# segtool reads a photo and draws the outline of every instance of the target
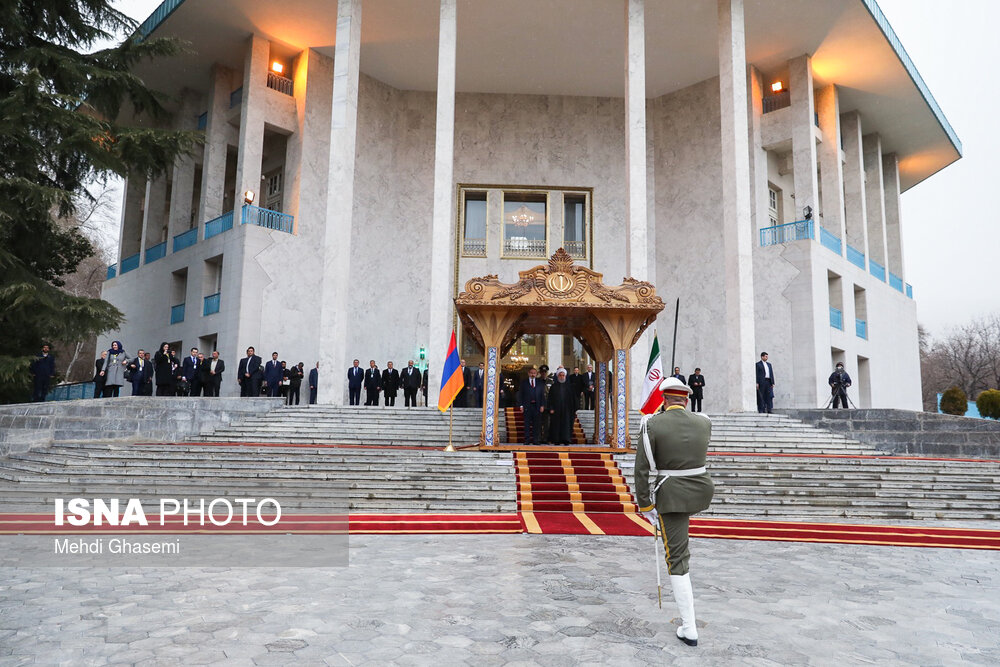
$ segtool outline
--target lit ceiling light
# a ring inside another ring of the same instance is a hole
[[[511,220],[516,226],[525,227],[534,222],[535,218],[534,214],[525,206],[523,205],[511,215]]]
[[[247,190],[244,195],[244,202],[247,204],[253,204],[255,197],[255,193],[251,190]]]
[[[779,93],[783,91],[783,84],[781,81],[777,81],[772,84],[771,88],[773,93]]]
[[[279,74],[283,73],[284,66],[278,61],[274,61],[271,65],[271,69],[274,73]]]

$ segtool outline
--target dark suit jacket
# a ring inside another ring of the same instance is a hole
[[[211,358],[203,360],[205,361],[199,366],[199,381],[203,384],[209,384],[213,382],[221,381],[221,376],[225,369],[224,361],[220,358],[217,362],[216,369],[216,373],[213,377],[211,373]]]
[[[703,388],[705,385],[705,380],[703,374],[693,374],[688,377],[687,384],[692,390],[691,396],[694,398],[703,398]]]
[[[314,368],[309,371],[308,381],[309,381],[310,388],[314,388],[318,387],[318,368]]]
[[[152,361],[144,361],[141,365],[141,371],[138,357],[130,361],[127,367],[131,372],[131,385],[135,388],[144,386],[147,382],[151,382],[154,373]]]
[[[530,378],[526,378],[521,384],[519,396],[519,405],[525,410],[529,409],[538,410],[545,407],[546,403],[545,383],[539,378],[535,378],[535,386],[532,390],[530,383]]]
[[[246,379],[245,374],[250,373],[250,380],[259,379],[262,372],[262,362],[261,357],[254,355],[251,357],[245,357],[240,360],[238,367],[238,376],[240,380]]]
[[[96,384],[104,384],[104,377],[99,374],[103,368],[105,360],[98,357],[95,362],[95,372],[93,380]]]
[[[355,390],[361,388],[364,380],[364,370],[358,367],[351,366],[347,372],[347,376],[349,383],[349,389]]]
[[[484,389],[485,375],[486,372],[484,368],[481,375],[480,373],[480,369],[477,368],[472,370],[472,381],[471,385],[473,390],[477,395],[481,395]]]
[[[173,366],[177,361],[176,355],[171,354],[164,354],[161,349],[154,354],[153,361],[154,365],[155,381],[156,385],[170,385],[174,384],[175,378],[175,374],[173,370]]]
[[[596,391],[597,380],[596,373],[592,372],[584,373],[582,377],[582,392],[588,393],[592,391]]]
[[[35,360],[31,363],[30,372],[34,375],[36,380],[43,380],[47,382],[51,377],[55,375],[55,370],[54,357],[50,354],[47,356],[38,355]]]
[[[404,368],[401,372],[401,382],[404,390],[418,390],[421,384],[421,371],[416,366]]]
[[[377,367],[375,368],[369,368],[365,370],[364,381],[364,385],[365,389],[381,389],[381,373]]]
[[[756,370],[756,384],[762,384],[766,382],[765,376],[764,363],[763,361],[758,361],[755,366]],[[770,377],[769,379],[772,386],[774,383],[774,374],[773,365],[768,362],[769,372]]]
[[[265,365],[264,374],[264,379],[268,384],[270,386],[275,386],[280,384],[283,377],[283,370],[280,361],[269,360]]]
[[[182,369],[182,374],[184,378],[190,382],[199,376],[200,367],[197,358],[193,359],[189,356],[183,358]]]
[[[397,393],[400,386],[400,377],[399,372],[396,368],[383,370],[381,378],[381,385],[384,392],[388,395],[394,395]]]

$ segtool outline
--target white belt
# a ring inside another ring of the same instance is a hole
[[[656,498],[656,494],[664,482],[671,477],[680,477],[700,475],[707,472],[705,465],[695,468],[679,470],[665,470],[661,471],[656,469],[651,446],[648,437],[646,426],[649,415],[644,415],[640,425],[642,443],[646,454],[647,462],[650,468],[650,474],[656,476],[656,481],[650,493],[652,502],[655,504]]]
[[[658,478],[652,490],[652,494],[654,497],[660,487],[671,477],[683,477],[699,475],[708,472],[705,466],[700,467],[681,470],[670,470],[658,471]]]

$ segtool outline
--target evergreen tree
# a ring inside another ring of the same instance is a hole
[[[58,222],[74,214],[77,201],[91,197],[86,186],[115,174],[123,176],[132,171],[152,176],[165,170],[178,155],[194,147],[195,134],[154,129],[150,124],[166,119],[165,98],[149,88],[129,70],[141,60],[179,53],[182,45],[170,39],[143,40],[135,33],[136,23],[113,8],[108,0],[0,0],[0,309],[0,403],[28,397],[28,365],[44,340],[75,340],[118,327],[123,314],[102,300],[70,295],[59,289],[64,277],[95,251],[78,229]],[[132,34],[115,47],[90,51],[96,44],[110,42]]]

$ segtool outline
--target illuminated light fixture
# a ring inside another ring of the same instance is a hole
[[[784,87],[782,81],[776,81],[771,85],[772,93],[779,93],[783,91]]]
[[[274,73],[279,74],[283,74],[284,67],[281,63],[277,61],[273,61],[271,65],[271,69]]]
[[[511,220],[515,226],[526,227],[536,220],[535,216],[530,209],[523,205],[511,215]]]
[[[253,204],[255,197],[255,193],[251,190],[247,190],[244,194],[244,202],[247,204]]]
[[[803,210],[803,216],[805,220],[811,220],[813,216],[813,210],[811,206],[806,206]]]

